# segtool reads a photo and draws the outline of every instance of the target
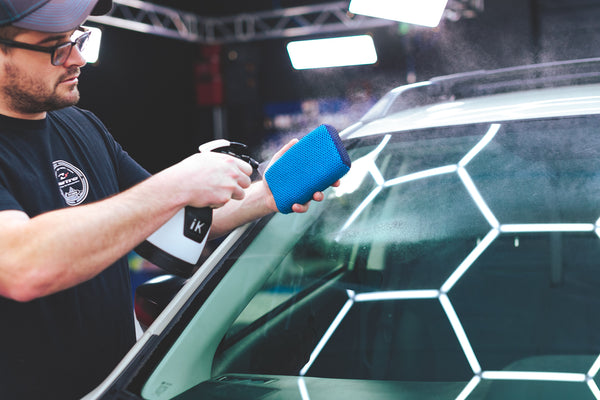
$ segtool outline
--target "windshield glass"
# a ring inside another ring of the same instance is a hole
[[[596,315],[600,301],[600,244],[597,227],[600,211],[600,122],[597,116],[461,126],[384,134],[347,143],[353,166],[339,188],[328,189],[325,200],[303,215],[274,215],[264,226],[255,226],[229,263],[231,267],[211,297],[220,304],[220,312],[198,318],[198,324],[215,326],[209,354],[210,367],[184,372],[198,379],[180,398],[261,399],[270,394],[280,399],[398,399],[599,399],[600,393],[595,383],[600,349],[600,320]],[[143,396],[153,398],[151,384]],[[197,349],[188,356],[199,358]],[[153,382],[160,380],[160,368]]]

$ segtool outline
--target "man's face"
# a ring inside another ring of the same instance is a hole
[[[0,53],[0,113],[19,118],[43,118],[46,112],[76,104],[79,99],[78,78],[81,66],[85,65],[85,61],[76,49],[72,49],[71,54],[63,66],[52,66],[50,54],[17,48],[11,48],[8,54]],[[44,46],[51,46],[70,41],[72,32],[61,34],[50,34],[30,31],[15,36],[15,41]]]

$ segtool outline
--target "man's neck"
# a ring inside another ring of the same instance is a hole
[[[0,107],[0,114],[13,118],[19,119],[30,120],[40,120],[46,118],[47,112],[33,113],[23,113],[8,109],[4,107]]]

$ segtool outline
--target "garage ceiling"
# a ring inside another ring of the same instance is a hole
[[[264,11],[271,11],[277,9],[319,4],[330,3],[331,0],[249,0],[242,1],[238,0],[223,0],[217,1],[195,0],[153,0],[148,2],[184,11],[191,12],[203,16],[217,17],[221,16],[229,16],[237,14]]]
[[[135,0],[114,0],[114,7],[108,15],[97,17],[89,17],[92,21],[121,28],[193,42],[204,43],[222,43],[243,42],[273,38],[297,37],[330,32],[353,31],[361,31],[392,24],[392,21],[350,14],[348,10],[349,0],[335,2],[320,0],[258,0],[242,2],[230,0],[212,2],[189,0],[156,0],[152,2]],[[483,0],[449,0],[444,17],[455,21],[462,18],[473,18],[483,10]]]

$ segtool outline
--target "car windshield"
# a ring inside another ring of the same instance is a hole
[[[177,399],[533,399],[600,399],[596,376],[600,349],[600,243],[597,224],[600,212],[600,116],[575,117],[446,127],[385,134],[346,142],[353,165],[340,187],[327,189],[325,201],[313,205],[307,214],[276,215],[252,227],[223,265],[227,270],[172,349],[145,384],[142,394],[145,399],[163,399],[162,392],[181,393]]]

